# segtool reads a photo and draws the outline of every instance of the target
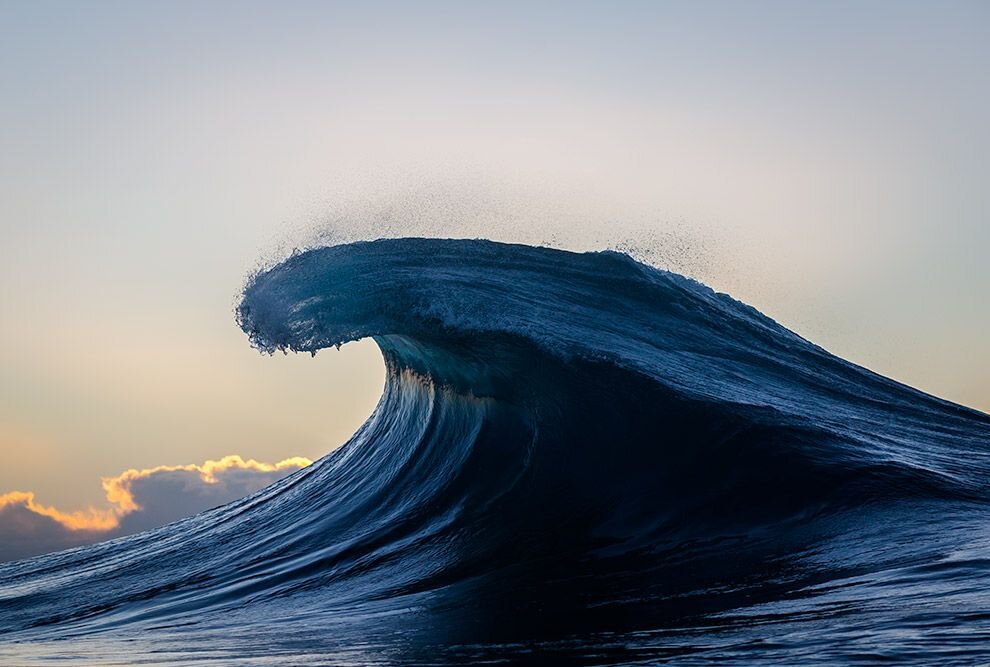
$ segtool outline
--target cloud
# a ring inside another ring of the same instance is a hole
[[[294,457],[272,464],[230,455],[198,465],[159,466],[147,469],[129,469],[114,477],[103,478],[102,483],[109,507],[68,512],[40,503],[32,492],[15,491],[0,495],[0,561],[13,560],[108,539],[153,528],[235,500],[258,490],[296,470],[312,464],[309,459]]]

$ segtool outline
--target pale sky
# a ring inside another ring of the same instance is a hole
[[[373,409],[382,385],[381,360],[367,341],[316,357],[264,357],[251,349],[230,313],[246,274],[300,244],[387,234],[485,236],[583,249],[622,245],[733,294],[839,355],[942,397],[990,411],[990,307],[986,297],[990,283],[990,3],[843,2],[506,4],[5,2],[0,15],[0,491],[33,491],[41,501],[72,509],[102,502],[100,479],[130,468],[193,464],[231,454],[271,462],[294,456],[315,459],[344,441]]]

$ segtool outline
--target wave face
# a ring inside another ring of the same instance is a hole
[[[31,664],[59,655],[78,663],[396,664],[545,663],[579,664],[776,662],[965,664],[990,659],[990,417],[935,398],[830,355],[755,310],[684,277],[645,266],[617,252],[576,253],[483,241],[400,239],[310,250],[252,278],[238,310],[239,324],[261,350],[312,351],[372,336],[382,350],[388,376],[375,412],[344,447],[253,496],[151,532],[0,567],[0,662]]]

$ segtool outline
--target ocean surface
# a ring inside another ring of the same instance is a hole
[[[748,306],[701,284],[610,251],[586,254],[473,240],[395,239],[309,250],[251,278],[237,311],[238,323],[260,350],[310,352],[371,336],[382,350],[387,372],[385,391],[374,413],[347,444],[310,466],[249,497],[150,532],[0,566],[0,665],[181,665],[740,664],[990,664],[990,416],[914,390],[831,355]]]

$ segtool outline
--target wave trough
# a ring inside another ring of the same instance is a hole
[[[371,336],[381,349],[388,377],[378,408],[347,444],[313,465],[248,498],[141,535],[0,566],[0,658],[32,665],[70,648],[78,663],[150,662],[276,664],[464,664],[488,662],[590,664],[819,661],[840,664],[896,659],[925,664],[962,664],[990,659],[990,416],[916,391],[831,355],[743,304],[687,278],[639,264],[619,252],[577,253],[484,241],[397,238],[310,250],[252,278],[237,311],[239,324],[259,350],[310,352]]]

